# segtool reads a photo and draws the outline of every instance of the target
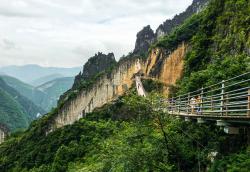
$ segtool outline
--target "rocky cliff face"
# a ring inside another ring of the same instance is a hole
[[[168,95],[169,89],[168,91],[169,87],[175,85],[177,80],[179,80],[182,76],[182,75],[184,68],[184,58],[188,50],[188,46],[184,43],[180,45],[179,45],[177,49],[171,52],[163,48],[156,48],[151,51],[148,58],[144,68],[145,70],[144,72],[147,77],[154,78],[164,83],[166,89],[164,89],[164,93]]]
[[[147,52],[147,51],[152,43],[153,43],[155,39],[155,35],[154,32],[149,25],[145,27],[141,30],[141,31],[137,33],[137,37],[135,45],[135,49],[134,49],[133,53],[139,55],[144,53]]]
[[[164,90],[167,95],[168,91],[168,85],[174,85],[175,83],[182,75],[184,63],[184,57],[187,51],[187,45],[183,43],[174,52],[170,52],[165,49],[161,48],[156,48],[152,50],[146,62],[142,61],[137,58],[133,58],[124,60],[117,65],[115,69],[101,77],[98,81],[96,81],[91,89],[85,90],[81,90],[74,99],[68,101],[60,108],[58,114],[54,118],[51,126],[50,127],[50,131],[52,131],[63,126],[73,123],[86,115],[86,113],[93,111],[96,108],[100,107],[109,102],[115,99],[119,96],[123,94],[131,87],[134,82],[134,75],[139,71],[138,64],[138,60],[141,64],[140,71],[144,72],[144,76],[152,78],[162,82],[166,85],[165,90]]]
[[[132,79],[135,73],[137,73],[137,58],[132,60],[127,60],[122,63],[115,68],[111,73],[105,75],[98,80],[91,89],[85,90],[80,91],[74,99],[67,101],[53,120],[52,125],[50,128],[51,132],[56,128],[62,127],[62,126],[70,124],[85,116],[86,113],[91,112],[95,108],[100,107],[116,98],[117,96],[121,95],[130,88],[133,83]]]
[[[100,52],[97,53],[99,54],[95,54],[95,56],[89,59],[85,65],[84,65],[83,69],[82,78],[86,80],[87,80],[93,77],[97,74],[103,71],[104,71],[109,68],[114,64],[116,64],[116,62],[115,57],[113,53],[110,53],[106,55]]]
[[[81,74],[81,72],[75,77],[75,81],[73,87],[74,88],[81,84],[82,81],[86,81],[91,79],[93,77],[99,73],[104,71],[116,64],[116,62],[115,57],[113,53],[110,53],[106,55],[100,52],[94,55],[96,56],[91,57],[83,67],[83,71]]]

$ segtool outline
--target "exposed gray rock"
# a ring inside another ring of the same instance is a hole
[[[153,43],[155,39],[155,35],[154,32],[149,25],[145,27],[141,30],[141,31],[137,33],[137,37],[135,45],[135,48],[133,53],[138,55],[147,52],[147,51],[152,43]]]
[[[116,63],[115,57],[113,53],[110,53],[106,55],[100,52],[97,53],[99,54],[95,54],[95,56],[90,58],[84,66],[83,69],[82,77],[86,80],[91,78],[95,76],[97,74],[103,71],[104,71],[109,68]]]
[[[101,72],[102,72],[108,69],[117,63],[115,59],[115,57],[113,53],[110,53],[106,55],[100,52],[94,55],[96,56],[91,57],[85,64],[83,67],[83,71],[82,73],[80,72],[75,78],[73,88],[75,88],[82,83],[80,82],[82,81],[87,81],[91,79]]]

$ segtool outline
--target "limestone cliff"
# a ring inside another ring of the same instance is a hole
[[[143,59],[140,55],[145,55],[152,43],[156,40],[159,35],[159,29],[155,34],[149,25],[137,34],[137,38],[135,48],[130,58],[121,59],[118,63],[114,62],[114,55],[112,54],[105,55],[101,53],[97,54],[88,61],[84,66],[83,72],[76,76],[74,87],[70,91],[77,95],[72,98],[68,99],[69,96],[62,96],[60,100],[66,100],[59,109],[57,114],[53,118],[53,122],[51,123],[50,130],[61,127],[65,125],[71,124],[80,118],[84,117],[87,113],[92,111],[96,108],[100,107],[116,98],[130,88],[133,83],[133,75],[138,72],[136,67],[138,59]],[[188,46],[184,43],[180,43],[174,51],[167,48],[159,47],[154,48],[150,51],[146,60],[140,60],[143,72],[145,77],[160,81],[165,85],[164,93],[167,95],[169,86],[175,85],[176,81],[182,77],[184,66],[184,58],[188,50]],[[176,23],[170,28],[172,29],[183,22],[183,21],[194,13],[198,12],[200,9],[208,0],[194,0],[193,4],[188,8],[185,14],[179,15],[179,20],[177,16],[172,20]],[[100,72],[105,71],[111,63],[116,64],[115,68],[94,81],[92,87],[78,90],[77,88]],[[168,31],[163,30],[166,35]],[[164,25],[162,25],[162,26],[164,30]]]
[[[50,129],[53,130],[68,124],[71,124],[76,121],[80,118],[85,116],[86,113],[91,112],[95,108],[100,107],[114,99],[118,96],[121,95],[130,88],[133,83],[133,79],[134,74],[138,72],[137,67],[136,67],[138,59],[132,59],[130,60],[126,60],[119,64],[115,69],[101,77],[93,86],[93,87],[87,90],[84,89],[77,93],[76,97],[66,102],[59,110],[58,114],[54,118]]]
[[[145,62],[135,57],[129,59],[123,60],[119,62],[115,69],[99,78],[90,89],[84,89],[77,93],[76,97],[65,102],[65,103],[59,110],[57,115],[53,119],[52,125],[50,126],[50,130],[52,131],[57,128],[73,123],[86,115],[86,113],[93,111],[96,108],[100,107],[109,102],[115,99],[129,89],[132,85],[134,81],[133,76],[138,72],[138,60],[140,61],[141,67],[140,69],[144,72],[144,76],[152,78],[162,82],[166,85],[173,85],[182,75],[184,63],[184,57],[187,51],[187,47],[183,42],[176,50],[172,52],[168,52],[166,49],[160,48],[153,49],[148,58]]]
[[[143,54],[147,52],[150,46],[155,40],[155,36],[154,32],[149,25],[145,27],[141,30],[141,31],[137,33],[137,37],[135,45],[135,50],[134,48],[133,54],[135,54],[139,55]]]
[[[162,48],[156,48],[151,51],[149,56],[145,65],[145,71],[144,71],[147,77],[158,79],[160,81],[165,84],[166,87],[165,94],[168,94],[168,87],[174,85],[175,85],[176,81],[180,79],[181,79],[184,67],[184,58],[187,52],[188,48],[188,46],[184,43],[182,43],[177,49],[172,52],[170,52],[166,49]]]
[[[111,53],[107,54],[107,55],[100,52],[99,52],[93,56],[89,58],[85,65],[84,64],[82,73],[80,72],[75,78],[74,85],[73,83],[73,88],[77,88],[82,83],[80,82],[85,81],[89,80],[99,73],[104,71],[108,69],[117,63],[115,59],[115,57],[113,53]]]

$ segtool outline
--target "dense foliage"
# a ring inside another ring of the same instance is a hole
[[[200,28],[196,34],[192,38],[190,42],[192,46],[191,51],[186,55],[185,75],[183,79],[180,83],[180,89],[184,92],[196,89],[202,86],[206,86],[231,77],[241,74],[249,70],[250,56],[249,50],[250,46],[250,15],[249,17],[250,9],[250,2],[247,0],[221,0],[219,1],[213,1],[203,13],[201,22],[199,26]]]
[[[0,171],[53,171],[57,172],[64,171],[198,171],[199,168],[203,170],[210,167],[211,163],[209,156],[211,152],[218,151],[220,160],[227,153],[236,151],[234,147],[241,148],[245,148],[245,144],[246,138],[241,135],[233,137],[223,134],[223,132],[212,124],[206,125],[201,125],[176,119],[166,114],[160,110],[165,104],[159,102],[159,96],[153,94],[146,98],[139,97],[135,95],[135,90],[131,92],[112,103],[87,115],[87,117],[69,126],[64,127],[46,135],[46,122],[41,120],[32,125],[26,132],[13,137],[0,146]],[[246,164],[248,159],[240,159]],[[229,137],[232,143],[228,143]],[[228,147],[223,146],[227,144]],[[217,164],[223,167],[223,165]]]

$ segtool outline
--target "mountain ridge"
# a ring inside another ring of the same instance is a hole
[[[183,23],[186,19],[190,17],[194,14],[198,13],[207,5],[210,0],[193,0],[192,4],[183,12],[179,14],[174,16],[172,19],[168,19],[158,26],[158,27],[155,32],[151,29],[150,25],[143,27],[143,29],[138,32],[136,37],[135,47],[133,51],[134,56],[135,55],[146,55],[144,54],[148,52],[150,46],[155,42],[160,39],[160,38],[169,34],[177,27]]]
[[[65,77],[71,76],[70,77],[74,76],[79,73],[79,72],[81,69],[81,67],[66,68],[54,67],[44,67],[37,65],[31,65],[17,66],[14,65],[10,66],[0,67],[0,72],[10,76],[14,77],[24,82],[32,85],[32,81],[33,81],[42,77],[44,77],[50,75],[59,74]]]

